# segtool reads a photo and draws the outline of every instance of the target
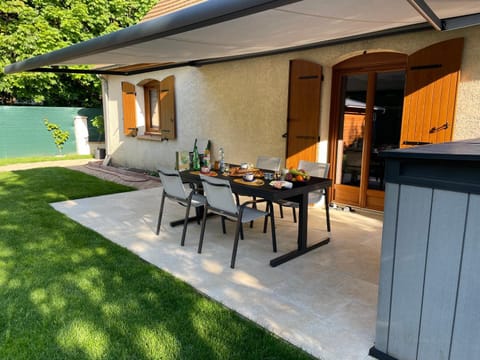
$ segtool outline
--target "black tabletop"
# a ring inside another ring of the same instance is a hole
[[[331,179],[312,177],[306,182],[294,182],[291,189],[282,188],[281,190],[269,185],[270,181],[264,180],[264,184],[262,185],[247,184],[243,182],[236,182],[235,179],[241,179],[241,177],[224,176],[216,173],[215,177],[222,179],[226,179],[230,181],[233,192],[240,195],[261,197],[267,200],[274,201],[301,196],[309,192],[316,190],[328,188],[331,184]],[[197,171],[185,170],[180,173],[183,181],[188,182],[199,183],[201,179]]]

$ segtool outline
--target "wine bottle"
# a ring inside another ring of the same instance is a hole
[[[219,171],[223,173],[225,170],[224,153],[224,152],[223,148],[220,148],[219,151]]]
[[[211,169],[210,152],[210,150],[211,144],[209,139],[206,147],[204,151],[204,166],[209,168],[210,169]]]
[[[198,150],[197,145],[197,139],[195,139],[194,147],[193,151],[193,155],[192,164],[193,170],[197,170],[196,171],[200,170],[200,163]]]

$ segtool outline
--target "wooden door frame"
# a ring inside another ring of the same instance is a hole
[[[364,135],[363,140],[361,165],[362,163],[360,178],[361,178],[360,185],[360,192],[359,201],[360,207],[365,207],[367,200],[368,181],[370,161],[370,150],[372,142],[373,111],[375,99],[376,79],[376,72],[370,71],[372,72],[368,72],[368,81],[366,105]]]
[[[329,190],[330,199],[334,200],[335,183],[337,167],[337,144],[339,133],[340,118],[343,108],[341,103],[342,99],[341,93],[342,87],[342,77],[350,74],[369,73],[369,86],[368,91],[372,90],[370,87],[375,85],[375,81],[371,84],[370,78],[374,72],[405,70],[406,72],[408,55],[407,54],[392,52],[384,52],[366,53],[353,57],[343,61],[337,64],[332,67],[332,83],[329,128],[328,157],[331,171],[330,176],[333,180],[333,185]],[[367,111],[366,116],[366,122],[363,149],[368,149],[371,144],[370,133],[371,135],[372,114]],[[359,204],[366,204],[366,194],[368,189],[360,189],[360,192]],[[364,178],[368,175],[368,169],[362,169],[362,183],[365,184]],[[363,151],[362,160],[369,155],[366,151]],[[369,104],[367,102],[367,110]]]

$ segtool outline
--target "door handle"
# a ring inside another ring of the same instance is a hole
[[[432,144],[429,142],[413,141],[411,141],[405,140],[407,141],[403,141],[403,145],[421,145]]]
[[[284,133],[282,136],[282,138],[287,138],[288,137],[288,133]]]
[[[449,126],[448,121],[446,123],[440,126],[431,128],[429,131],[430,134],[437,132],[441,130],[445,130],[448,129]]]

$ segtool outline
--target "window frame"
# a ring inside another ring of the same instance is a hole
[[[144,84],[143,85],[144,93],[145,115],[145,134],[150,135],[162,135],[161,130],[161,115],[160,92],[160,87],[161,83],[157,80],[151,80]],[[151,93],[154,89],[157,94],[156,111],[158,115],[158,121],[159,125],[157,127],[152,124],[152,120]]]

